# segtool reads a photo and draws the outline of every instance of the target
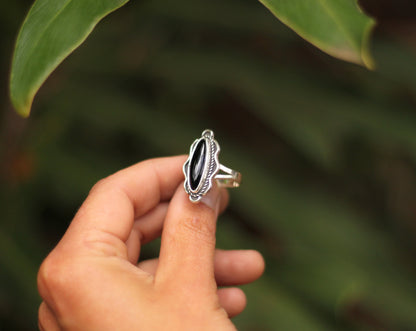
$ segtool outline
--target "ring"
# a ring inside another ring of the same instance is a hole
[[[183,171],[185,175],[185,179],[184,188],[188,195],[191,202],[198,202],[211,188],[213,184],[213,179],[215,179],[219,187],[239,187],[241,180],[241,173],[226,167],[219,163],[218,156],[220,149],[218,142],[214,138],[214,133],[210,130],[206,130],[202,132],[201,138],[196,139],[191,146],[189,156],[183,167]]]

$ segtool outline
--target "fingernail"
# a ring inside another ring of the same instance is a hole
[[[204,204],[213,210],[218,214],[220,203],[220,189],[216,186],[218,185],[214,185],[206,195],[205,195],[201,198],[200,202]]]

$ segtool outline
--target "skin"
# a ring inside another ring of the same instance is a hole
[[[61,240],[41,265],[38,275],[38,288],[43,301],[39,309],[39,329],[48,331],[66,330],[236,330],[230,318],[242,312],[247,301],[242,290],[234,286],[252,282],[264,272],[264,260],[257,251],[224,251],[215,249],[215,236],[217,216],[227,205],[228,193],[215,187],[197,204],[191,203],[184,191],[182,166],[187,156],[178,156],[144,161],[114,174],[98,182],[92,189]],[[142,245],[162,235],[159,259],[138,262]],[[218,286],[231,286],[222,289]]]

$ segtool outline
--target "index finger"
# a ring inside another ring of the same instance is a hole
[[[63,239],[65,243],[77,244],[92,234],[102,234],[120,239],[122,242],[126,242],[132,229],[135,219],[143,215],[158,205],[162,201],[170,199],[178,186],[183,180],[182,166],[187,156],[170,157],[147,160],[120,171],[100,181],[94,186],[69,227]]]

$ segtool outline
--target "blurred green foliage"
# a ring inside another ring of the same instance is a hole
[[[126,4],[129,0],[36,0],[25,18],[17,38],[12,63],[10,77],[10,97],[13,105],[17,112],[24,117],[29,116],[34,97],[41,86],[48,77],[65,58],[81,45],[93,30],[98,22],[108,14]],[[283,22],[310,42],[329,54],[348,61],[364,65],[370,68],[374,66],[369,50],[369,36],[376,22],[363,12],[355,0],[331,0],[323,2],[319,0],[264,0],[260,1]],[[189,5],[186,9],[189,13]]]
[[[32,1],[17,0],[0,4],[0,24],[5,37],[0,44],[2,113],[0,206],[3,213],[0,223],[0,330],[34,330],[39,300],[36,289],[36,271],[42,260],[60,238],[93,183],[119,169],[146,158],[187,152],[190,144],[206,128],[213,129],[221,146],[221,162],[241,171],[244,177],[241,188],[232,191],[229,211],[219,219],[218,246],[222,248],[256,248],[265,255],[267,267],[265,275],[255,283],[244,287],[248,297],[247,310],[234,320],[240,330],[414,330],[416,326],[416,225],[416,59],[414,47],[408,17],[400,17],[398,25],[389,25],[388,17],[379,12],[381,25],[375,37],[374,52],[380,70],[374,72],[330,58],[306,43],[279,22],[258,2],[238,0],[139,2],[128,4],[102,23],[83,46],[51,76],[35,101],[32,117],[24,121],[15,115],[7,98],[7,79],[15,35]],[[157,255],[157,244],[144,247],[143,259]],[[387,38],[392,35],[401,37],[400,43]],[[406,13],[416,5],[410,4],[402,9]]]

